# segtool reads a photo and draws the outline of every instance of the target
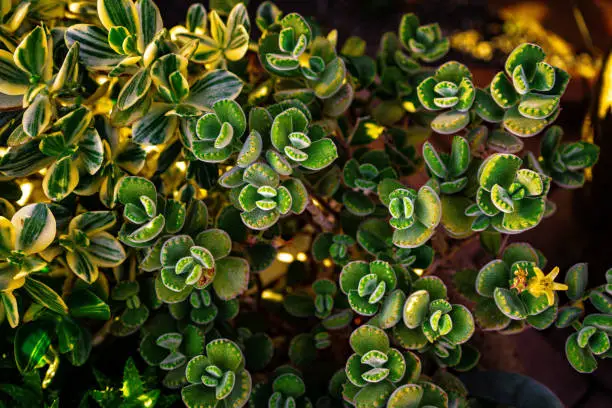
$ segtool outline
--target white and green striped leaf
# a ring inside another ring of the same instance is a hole
[[[48,128],[52,117],[52,106],[48,96],[39,94],[31,105],[25,110],[23,117],[23,128],[26,134],[27,134],[31,137],[36,138]]]
[[[51,310],[56,313],[66,315],[68,312],[68,308],[62,297],[55,292],[52,288],[41,282],[29,277],[25,281],[24,288],[25,290],[35,302]]]
[[[79,55],[79,59],[83,64],[89,68],[97,69],[113,67],[120,63],[126,57],[117,53],[108,45],[108,32],[102,28],[93,25],[83,24],[77,24],[66,28],[65,39],[67,46],[71,47],[76,42],[80,43]]]
[[[96,281],[98,277],[99,271],[97,266],[86,252],[80,250],[76,250],[66,254],[66,261],[71,270],[81,279],[90,284]]]
[[[89,257],[98,267],[114,267],[120,265],[125,260],[126,254],[121,243],[110,234],[106,232],[100,232],[90,237],[90,245],[87,249]]]
[[[134,75],[128,81],[121,90],[117,99],[117,109],[124,110],[130,108],[144,97],[150,88],[152,82],[151,77],[147,69],[141,69]]]
[[[53,164],[47,171],[43,180],[43,191],[48,198],[54,201],[60,201],[69,195],[76,187],[79,181],[79,174],[75,161],[69,156],[65,156]]]
[[[133,35],[137,34],[137,27],[138,15],[134,3],[130,0],[98,0],[97,3],[98,16],[104,27],[108,30],[116,26],[121,26],[126,28]]]
[[[48,247],[55,238],[56,230],[56,221],[54,216],[45,204],[40,203],[25,206],[13,215],[11,222],[15,228],[16,238],[16,242],[15,249],[20,250],[27,254],[39,253]]]
[[[14,57],[14,61],[17,66],[29,74],[31,78],[38,80],[43,76],[43,70],[47,61],[47,56],[49,52],[47,42],[47,37],[42,26],[38,26],[26,36],[15,50]]]
[[[63,88],[71,88],[78,85],[79,69],[78,60],[79,62],[79,57],[80,43],[74,42],[70,47],[59,70],[54,79],[51,87],[51,91],[57,91]]]
[[[153,103],[145,116],[134,123],[132,130],[132,140],[137,143],[148,145],[158,145],[167,142],[174,134],[178,126],[178,118],[175,116],[167,116],[166,114],[173,106],[161,103]]]
[[[151,0],[137,0],[136,7],[138,18],[139,27],[138,36],[138,50],[142,53],[144,53],[146,46],[153,41],[154,37],[163,29],[163,21],[157,5]]]
[[[202,110],[210,110],[215,103],[220,100],[227,99],[233,100],[239,95],[242,89],[243,85],[242,81],[234,74],[228,71],[222,70],[215,70],[207,73],[203,78],[196,81],[191,87],[189,96],[186,102]]]

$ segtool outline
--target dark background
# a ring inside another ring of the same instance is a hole
[[[594,121],[595,141],[602,147],[600,162],[593,170],[593,181],[578,191],[555,190],[551,196],[560,209],[554,216],[543,221],[536,229],[520,235],[520,240],[529,242],[544,252],[551,265],[557,265],[563,270],[578,262],[589,262],[591,285],[603,282],[604,273],[612,264],[612,206],[609,201],[612,197],[612,123],[609,112],[607,118]],[[438,21],[446,35],[459,30],[474,29],[487,33],[500,24],[499,11],[505,7],[519,5],[520,1],[498,0],[493,1],[479,0],[380,0],[366,1],[344,0],[277,0],[276,4],[286,13],[294,11],[315,18],[326,31],[333,28],[338,30],[340,45],[348,36],[357,35],[366,40],[369,55],[374,57],[380,36],[386,31],[395,31],[403,13],[415,11],[423,23]],[[482,362],[485,367],[525,373],[540,381],[552,389],[568,407],[612,407],[612,365],[610,361],[601,362],[598,370],[593,375],[582,375],[575,372],[564,359],[564,342],[571,331],[550,329],[542,332],[531,330],[512,336],[476,334],[476,341],[480,342],[484,357]],[[546,12],[543,22],[545,28],[561,36],[572,45],[575,51],[606,54],[610,51],[612,27],[612,2],[600,0],[585,1],[552,0],[531,2],[545,7]],[[574,77],[562,104],[564,109],[557,123],[563,126],[568,138],[578,140],[584,117],[599,94],[600,79],[590,81]],[[462,60],[475,72],[476,83],[482,86],[503,66],[503,55],[485,63],[453,51],[447,57]],[[187,0],[158,0],[166,27],[182,23],[188,7],[195,2]],[[575,12],[576,6],[581,11],[592,38],[592,46],[585,41],[576,22]],[[252,17],[261,1],[251,0],[248,7]],[[528,141],[527,148],[537,147],[537,141]]]

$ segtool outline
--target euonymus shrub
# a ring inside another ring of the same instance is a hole
[[[479,352],[469,341],[476,329],[511,334],[528,328],[573,327],[566,346],[568,362],[579,372],[594,372],[598,359],[611,357],[612,275],[608,270],[606,285],[588,289],[586,264],[577,264],[565,273],[564,284],[555,281],[561,271],[548,265],[544,254],[513,236],[536,226],[556,209],[549,197],[551,189],[582,187],[586,170],[597,162],[599,147],[587,142],[562,142],[563,130],[554,125],[570,75],[547,62],[541,47],[527,43],[515,49],[490,84],[478,83],[465,64],[443,60],[450,47],[438,24],[422,24],[414,14],[403,15],[397,31],[384,34],[375,60],[364,54],[365,42],[353,36],[340,45],[336,31],[326,32],[313,21],[264,1],[251,17],[242,3],[232,1],[190,6],[184,25],[166,29],[158,7],[150,0],[106,0],[74,2],[16,2],[0,0],[0,284],[3,364],[24,376],[0,388],[15,406],[58,405],[55,375],[66,365],[81,366],[112,336],[135,336],[140,346],[127,352],[150,367],[145,381],[131,359],[127,363],[122,387],[96,371],[99,387],[82,395],[81,406],[167,406],[181,399],[188,407],[322,407],[349,404],[358,407],[468,407],[477,400],[455,375],[478,366]],[[451,258],[477,235],[489,261],[474,268],[454,271]],[[540,151],[524,151],[523,138],[538,136]],[[445,136],[447,150],[425,140],[434,132]],[[454,281],[444,282],[434,273],[442,267],[454,272]],[[419,172],[427,182],[416,185],[406,178]],[[449,298],[448,284],[464,296]]]

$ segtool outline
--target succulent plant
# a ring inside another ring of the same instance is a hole
[[[440,279],[436,277],[422,277],[412,284],[412,293],[407,297],[403,308],[402,319],[403,324],[396,325],[393,329],[394,337],[405,349],[417,350],[433,345],[433,353],[441,359],[455,360],[457,364],[461,355],[461,345],[469,340],[475,330],[474,321],[471,313],[465,306],[457,304],[450,304],[447,299],[447,289]]]
[[[265,68],[272,70],[275,74],[284,75],[289,75],[297,73],[300,66],[299,59],[309,45],[312,40],[312,33],[309,24],[305,21],[303,17],[296,13],[290,13],[278,21],[278,27],[280,32],[264,37],[266,47],[260,47],[260,57]]]
[[[391,216],[390,225],[395,229],[393,233],[393,243],[400,248],[415,248],[424,244],[433,234],[440,221],[442,210],[439,195],[430,186],[423,186],[416,192],[412,189],[405,188],[402,184],[396,181],[387,179],[379,184],[378,193],[382,202],[388,209]]]
[[[479,298],[475,312],[475,317],[478,324],[486,330],[501,330],[508,327],[514,321],[522,321],[536,328],[541,329],[548,327],[554,322],[557,314],[557,301],[553,291],[567,289],[564,285],[554,283],[543,275],[540,268],[544,268],[546,262],[538,251],[528,244],[522,243],[511,243],[504,251],[500,259],[494,260],[483,266],[476,276],[474,283],[476,292],[483,298]],[[539,285],[548,282],[545,287]]]
[[[482,231],[490,226],[498,231],[510,234],[515,234],[535,227],[541,220],[545,211],[546,197],[550,187],[550,177],[529,169],[520,169],[523,162],[519,157],[509,154],[492,154],[481,165],[478,172],[479,187],[476,196],[476,203],[466,209],[466,215],[476,217],[472,224],[472,229],[476,231]]]
[[[324,29],[315,19],[288,12],[265,0],[250,17],[246,0],[211,0],[210,5],[191,4],[183,24],[168,28],[153,0],[0,1],[0,322],[8,321],[0,337],[3,373],[2,397],[17,407],[97,404],[104,407],[170,407],[182,403],[189,407],[312,407],[353,406],[357,408],[517,406],[536,395],[540,406],[558,406],[559,400],[533,380],[513,374],[477,370],[481,353],[469,342],[477,323],[485,333],[514,334],[530,327],[569,329],[565,356],[576,371],[590,373],[611,354],[612,271],[606,272],[606,283],[589,287],[586,263],[574,264],[558,282],[559,268],[546,269],[543,253],[510,237],[534,227],[556,210],[551,187],[578,188],[602,172],[590,172],[600,153],[587,132],[582,140],[563,144],[561,127],[551,127],[543,134],[538,155],[523,138],[545,131],[558,115],[570,75],[547,62],[540,46],[524,43],[509,55],[505,68],[484,89],[463,63],[442,61],[450,46],[437,23],[422,25],[414,14],[402,15],[398,31],[383,34],[375,60],[366,54],[373,47],[362,38]],[[140,373],[132,359],[135,346],[148,367]]]
[[[157,191],[153,183],[141,177],[128,176],[121,179],[116,189],[117,200],[124,205],[123,216],[129,222],[124,224],[119,233],[120,240],[128,246],[137,247],[146,247],[151,245],[152,241],[163,232],[174,233],[181,229],[185,220],[185,205],[172,199],[167,202],[158,198]]]
[[[437,69],[434,75],[422,81],[417,88],[418,96],[421,103],[426,109],[434,111],[445,109],[450,109],[438,115],[431,123],[432,129],[441,134],[450,134],[458,132],[467,126],[470,120],[469,111],[475,99],[476,91],[472,81],[472,76],[468,68],[458,62],[452,61],[444,64]]]
[[[433,62],[443,57],[450,50],[450,43],[448,38],[444,38],[438,24],[436,23],[425,25],[420,25],[419,17],[409,12],[402,17],[399,27],[398,36],[405,49],[410,51],[412,56],[425,62]],[[406,58],[405,54],[396,53],[395,58],[401,60]]]
[[[190,385],[184,387],[181,391],[183,401],[187,407],[207,405],[215,407],[223,403],[228,403],[237,407],[242,407],[248,402],[248,398],[251,391],[251,376],[244,368],[244,358],[241,350],[236,344],[226,339],[218,339],[210,341],[206,346],[206,354],[198,355],[189,360],[185,369],[186,378]]]
[[[397,284],[397,280],[394,270],[387,262],[381,261],[374,261],[369,263],[361,261],[353,261],[343,267],[339,278],[341,291],[346,294],[350,305],[353,310],[359,314],[366,316],[372,316],[378,311],[384,297],[396,288]]]
[[[581,141],[566,143],[561,143],[563,135],[563,129],[558,126],[551,126],[546,132],[542,138],[540,146],[540,158],[536,159],[532,152],[528,152],[527,159],[529,166],[538,171],[551,177],[552,181],[559,186],[566,188],[578,188],[583,186],[585,181],[584,170],[592,166],[597,162],[599,155],[599,147],[589,142]]]
[[[432,175],[430,183],[434,188],[442,194],[455,194],[462,191],[466,186],[468,182],[468,178],[465,174],[471,161],[470,148],[468,141],[464,138],[460,136],[454,136],[452,143],[451,154],[441,153],[437,152],[431,143],[427,142],[423,145],[423,157],[429,171]]]
[[[253,164],[244,170],[242,178],[245,185],[237,188],[239,208],[243,211],[241,217],[244,223],[252,229],[259,230],[268,228],[276,223],[281,215],[286,215],[290,213],[301,214],[305,209],[307,203],[306,199],[307,193],[303,183],[298,179],[291,178],[281,183],[279,176],[270,166],[258,162]]]
[[[406,371],[406,362],[401,352],[395,348],[391,348],[387,334],[382,330],[372,326],[362,325],[351,334],[350,343],[354,353],[348,358],[346,366],[346,372],[348,380],[354,385],[358,387],[366,387],[370,384],[380,383],[382,381],[388,381],[392,383],[396,383],[402,380]]]
[[[194,289],[202,289],[212,285],[217,296],[225,301],[231,299],[242,293],[246,288],[249,277],[249,265],[243,258],[228,256],[231,251],[231,239],[225,231],[214,229],[200,232],[194,240],[189,235],[181,235],[175,236],[165,241],[161,249],[160,258],[162,267],[156,289],[160,299],[168,303],[174,303],[186,299]]]
[[[568,337],[565,346],[566,357],[574,369],[583,373],[589,373],[595,371],[598,365],[596,357],[605,358],[610,354],[610,325],[612,321],[612,299],[610,295],[610,284],[612,280],[612,270],[606,271],[606,284],[586,291],[588,280],[588,265],[581,263],[571,267],[565,275],[565,284],[567,288],[567,294],[571,301],[569,305],[559,309],[555,324],[559,328],[573,327],[576,331]],[[596,310],[596,313],[590,313],[583,317],[585,310],[579,306],[586,298]]]
[[[542,48],[533,44],[522,44],[513,50],[506,60],[505,67],[505,72],[499,72],[493,79],[490,85],[490,95],[497,105],[505,110],[503,118],[503,125],[506,130],[520,137],[530,137],[539,133],[558,116],[560,98],[565,92],[570,76],[563,70],[544,62],[545,54]]]
[[[272,144],[277,151],[271,150],[266,153],[266,157],[270,165],[280,174],[289,175],[293,172],[292,167],[298,167],[308,170],[320,170],[328,166],[338,157],[335,145],[331,139],[323,137],[315,131],[308,131],[308,119],[301,111],[295,108],[289,108],[275,117],[270,132]]]

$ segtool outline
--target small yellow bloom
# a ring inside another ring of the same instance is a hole
[[[554,280],[559,273],[559,268],[555,267],[548,275],[544,275],[543,271],[537,267],[534,267],[534,269],[536,276],[530,279],[527,285],[527,289],[533,296],[538,297],[544,294],[546,295],[549,305],[553,305],[554,301],[554,291],[568,290],[568,286],[560,283],[554,282]]]

